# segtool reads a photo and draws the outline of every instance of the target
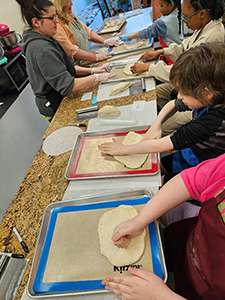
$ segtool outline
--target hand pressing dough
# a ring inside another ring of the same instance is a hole
[[[122,92],[123,91],[129,88],[130,86],[130,82],[122,82],[118,84],[113,87],[110,92],[110,96],[115,95]]]
[[[148,157],[148,154],[130,154],[132,155],[114,156],[115,159],[123,164],[128,168],[135,169],[139,168],[144,164]],[[131,144],[135,144],[141,141],[142,137],[141,135],[131,131],[125,137],[122,143],[122,144],[127,145]]]
[[[103,107],[99,109],[98,114],[99,117],[116,117],[120,115],[120,110],[114,106],[108,105],[107,105],[103,106]]]
[[[135,75],[131,72],[130,68],[133,66],[135,65],[133,64],[127,64],[124,68],[123,73],[126,75],[130,76],[134,76]]]
[[[141,257],[144,251],[145,247],[145,240],[146,230],[144,230],[142,234],[136,237],[132,238],[130,243],[127,248],[119,248],[113,244],[112,240],[111,240],[115,227],[122,222],[128,220],[137,216],[138,212],[133,206],[129,205],[122,205],[114,209],[108,211],[103,214],[100,218],[98,226],[98,231],[100,246],[100,250],[101,254],[105,256],[109,261],[112,265],[119,266],[130,265],[138,261]]]

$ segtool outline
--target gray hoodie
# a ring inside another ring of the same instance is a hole
[[[68,67],[65,63],[65,52],[59,44],[54,38],[50,38],[31,30],[26,30],[23,34],[23,38],[20,44],[20,47],[26,57],[26,68],[29,78],[31,86],[36,97],[36,103],[41,114],[47,116],[53,116],[63,97],[67,96],[72,90],[74,83],[74,76],[76,75],[68,71]],[[74,72],[72,64],[68,66]]]

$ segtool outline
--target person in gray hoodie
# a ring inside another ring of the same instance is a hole
[[[23,20],[29,25],[29,29],[24,31],[20,47],[26,57],[26,68],[31,86],[36,97],[36,104],[40,112],[46,119],[51,120],[64,97],[75,91],[85,88],[98,81],[106,81],[118,74],[104,73],[110,68],[106,64],[98,68],[86,68],[78,66],[74,66],[59,43],[53,37],[57,30],[57,17],[55,8],[52,2],[48,0],[15,0],[20,4]]]

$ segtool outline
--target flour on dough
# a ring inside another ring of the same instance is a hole
[[[103,107],[99,109],[98,114],[99,117],[116,117],[120,115],[120,110],[114,106],[110,105],[107,105],[103,106]]]
[[[139,40],[141,41],[135,42],[124,43],[124,47],[126,50],[130,50],[138,48],[142,46],[145,42],[144,40]]]
[[[111,240],[115,227],[122,222],[128,220],[137,216],[138,212],[133,206],[129,205],[122,205],[114,209],[108,211],[103,214],[100,218],[98,226],[98,231],[100,246],[100,250],[101,254],[105,256],[109,261],[112,265],[119,266],[130,265],[137,262],[143,254],[145,247],[145,240],[146,230],[144,230],[142,234],[136,237],[132,238],[130,243],[127,248],[119,248],[113,244],[112,240]]]
[[[135,64],[127,64],[124,68],[123,73],[126,75],[130,76],[134,76],[135,75],[131,72],[130,68]]]
[[[122,82],[118,84],[113,87],[110,92],[110,96],[115,95],[122,92],[123,91],[129,88],[130,86],[130,82]]]
[[[69,127],[64,127],[57,130],[51,134],[45,139],[42,147],[44,152],[49,155],[59,155],[68,151],[72,150],[78,135],[83,132],[80,128],[75,127],[71,126],[67,126]]]
[[[139,168],[144,164],[148,157],[148,154],[130,154],[132,155],[114,156],[115,159],[123,164],[128,168],[135,169]],[[122,143],[122,144],[126,145],[131,144],[135,144],[141,141],[142,137],[141,135],[131,131],[125,137]]]

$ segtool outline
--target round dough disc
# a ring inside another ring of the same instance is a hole
[[[45,140],[42,147],[44,152],[49,155],[59,155],[66,152],[70,151],[73,147],[77,137],[81,132],[83,132],[80,128],[72,126],[67,126],[69,127],[64,127],[57,130],[48,136]]]
[[[133,169],[137,169],[141,167],[144,164],[148,157],[148,154],[130,154],[132,155],[114,156],[115,159],[123,164],[127,167]],[[139,134],[132,131],[125,136],[125,137],[122,143],[122,144],[127,145],[131,144],[135,144],[141,141],[142,140],[142,136]]]
[[[146,230],[144,230],[142,234],[136,237],[132,238],[130,243],[127,248],[119,248],[113,244],[112,240],[111,240],[115,227],[122,222],[130,219],[134,217],[138,214],[137,210],[131,205],[121,205],[114,209],[108,211],[103,214],[100,218],[98,227],[98,231],[100,246],[100,250],[101,254],[105,256],[109,261],[113,265],[117,266],[121,266],[130,265],[137,262],[143,254],[145,247],[145,240]]]

